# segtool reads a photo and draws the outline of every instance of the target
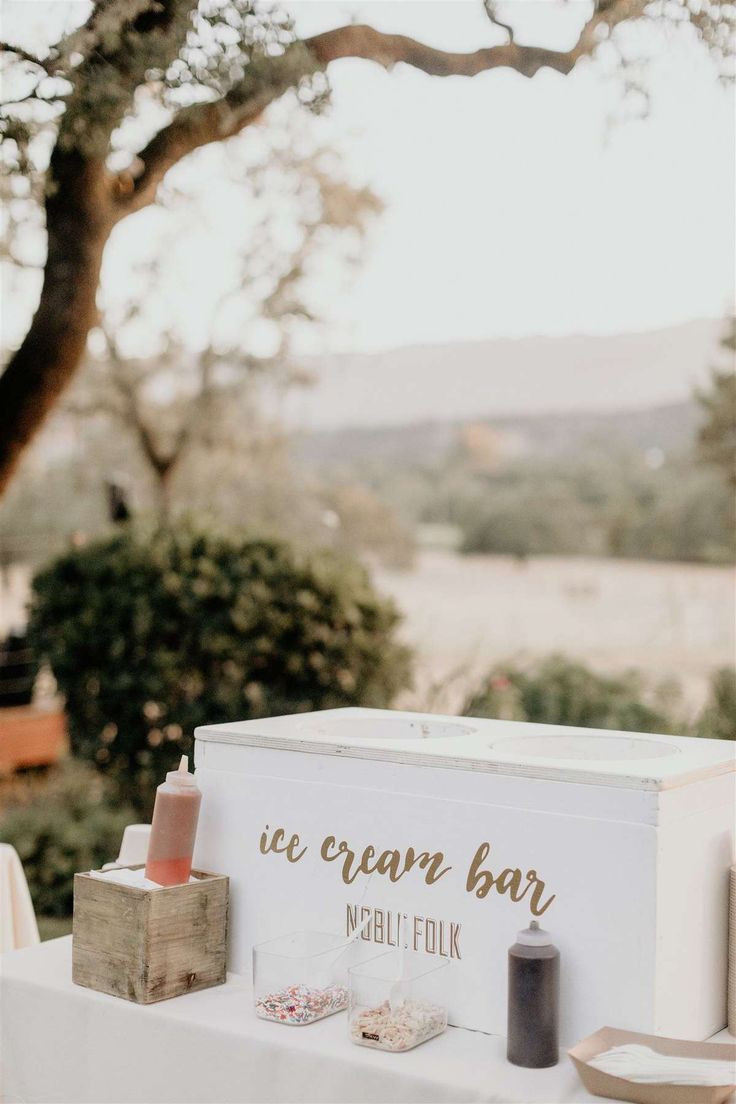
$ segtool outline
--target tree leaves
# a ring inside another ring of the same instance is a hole
[[[132,530],[64,556],[35,578],[31,633],[37,651],[48,658],[66,700],[73,751],[109,774],[122,794],[146,813],[156,784],[177,754],[191,751],[195,725],[358,704],[382,708],[409,680],[409,655],[395,637],[399,617],[392,603],[376,594],[364,569],[325,552],[301,556],[279,541],[221,537],[186,527],[145,536]]]

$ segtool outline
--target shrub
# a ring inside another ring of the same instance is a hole
[[[377,596],[364,569],[327,552],[298,555],[286,544],[272,540],[229,539],[183,527],[146,536],[131,530],[64,556],[35,578],[30,631],[38,653],[48,658],[66,700],[73,751],[113,776],[122,794],[148,814],[153,788],[183,752],[190,752],[195,725],[352,705],[385,706],[408,681],[408,652],[393,637],[399,618],[392,603]]]
[[[95,769],[83,763],[67,761],[40,778],[31,776],[25,781],[20,775],[14,782],[11,795],[0,818],[0,840],[15,846],[24,868],[37,915],[60,917],[70,916],[72,909],[74,872],[96,868],[116,858],[125,826],[136,821],[134,810],[114,802],[108,783]]]
[[[575,554],[600,551],[595,545],[589,546],[592,536],[589,513],[568,488],[551,481],[543,487],[513,486],[497,488],[479,508],[473,510],[463,522],[463,537],[460,552],[467,554],[493,554],[525,557],[550,553],[561,554]]]
[[[616,677],[599,675],[580,663],[559,655],[551,655],[526,666],[503,663],[494,667],[476,692],[469,697],[463,707],[463,714],[468,716],[491,717],[551,724],[645,732],[673,732],[677,727],[677,721],[655,700],[648,703],[640,677],[632,671]]]
[[[714,672],[711,679],[709,698],[698,720],[694,734],[711,739],[727,739],[736,740],[736,669],[725,667]]]

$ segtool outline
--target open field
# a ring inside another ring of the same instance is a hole
[[[409,696],[412,704],[453,712],[474,680],[498,659],[559,651],[584,659],[598,669],[616,671],[634,666],[656,681],[672,678],[680,680],[689,709],[701,705],[711,670],[734,662],[736,655],[736,576],[731,568],[624,560],[540,557],[521,562],[512,558],[485,556],[461,557],[448,552],[421,552],[414,569],[406,572],[380,569],[375,572],[377,584],[394,597],[406,617],[403,634],[418,652],[416,690]]]
[[[736,573],[727,567],[590,558],[536,557],[523,562],[510,557],[460,556],[449,552],[423,551],[410,571],[374,568],[376,585],[394,597],[405,616],[403,636],[417,650],[416,688],[399,704],[455,712],[470,687],[498,659],[558,651],[581,658],[603,672],[635,667],[655,681],[676,678],[681,683],[689,710],[701,706],[712,669],[736,662]],[[31,572],[20,567],[5,575],[6,588],[0,595],[0,632],[22,622]]]

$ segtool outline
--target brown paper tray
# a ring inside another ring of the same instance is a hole
[[[634,1082],[605,1073],[588,1064],[588,1060],[614,1046],[629,1043],[645,1045],[662,1054],[682,1057],[707,1058],[736,1062],[736,1044],[697,1043],[605,1027],[571,1047],[568,1053],[586,1089],[593,1095],[640,1104],[725,1104],[736,1087],[736,1075],[733,1084],[725,1086],[700,1086],[642,1083]]]

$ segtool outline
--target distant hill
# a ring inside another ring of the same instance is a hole
[[[709,318],[651,332],[606,336],[535,337],[401,348],[381,353],[307,358],[302,366],[316,378],[313,386],[291,391],[282,411],[290,425],[313,429],[330,429],[340,427],[405,425],[413,423],[493,418],[544,413],[623,411],[683,402],[691,395],[694,384],[703,381],[715,356],[723,321]]]
[[[619,451],[661,449],[666,455],[690,448],[702,414],[695,400],[634,411],[588,412],[439,421],[400,426],[358,427],[342,430],[326,430],[302,433],[294,439],[293,449],[298,461],[314,467],[334,470],[379,458],[384,464],[399,467],[422,462],[430,464],[442,461],[457,441],[460,427],[470,421],[490,426],[501,433],[517,439],[524,453],[538,457],[561,457],[593,448],[610,455]]]

